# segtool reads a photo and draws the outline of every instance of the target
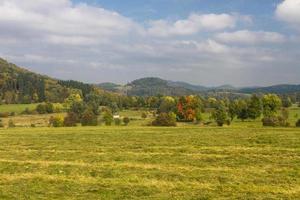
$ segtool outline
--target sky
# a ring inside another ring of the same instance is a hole
[[[228,84],[236,86],[263,86],[286,83],[293,84],[300,84],[300,0],[145,0],[25,0],[0,0],[0,57],[38,73],[61,79],[72,79],[90,83],[113,82],[123,84],[142,77],[158,77],[169,80],[182,81],[200,85],[213,86]]]

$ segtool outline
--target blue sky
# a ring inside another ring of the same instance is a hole
[[[256,29],[264,28],[265,29],[272,30],[280,28],[280,24],[274,17],[274,11],[281,0],[210,0],[138,0],[89,0],[73,0],[74,3],[85,3],[106,8],[120,13],[135,20],[142,22],[149,20],[155,20],[163,18],[168,18],[175,19],[186,18],[191,12],[204,13],[242,13],[246,15],[256,16],[256,24],[254,24]]]
[[[0,0],[0,52],[0,56],[36,72],[63,79],[74,79],[91,83],[108,82],[125,83],[141,77],[152,76],[210,86],[214,85],[231,84],[238,86],[263,85],[270,85],[282,83],[299,83],[300,66],[298,60],[300,53],[300,0],[143,0],[25,0]]]

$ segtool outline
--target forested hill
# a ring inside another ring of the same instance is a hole
[[[195,91],[179,86],[171,85],[168,81],[158,78],[151,77],[147,78],[144,78],[136,80],[130,83],[125,86],[126,92],[128,95],[145,96],[165,95],[172,96],[179,96],[184,95],[195,94]]]
[[[159,78],[153,77],[148,77],[135,80],[128,84],[124,85],[124,86],[112,83],[108,83],[98,84],[97,86],[106,90],[127,94],[131,96],[147,96],[164,95],[177,96],[193,94],[199,94],[203,95],[212,94],[216,95],[224,93],[229,94],[235,95],[239,95],[256,93],[268,93],[283,94],[300,93],[300,85],[277,85],[266,87],[253,87],[237,88],[230,85],[225,85],[217,87],[207,87],[199,85],[194,85],[189,83],[176,81],[170,81]]]
[[[0,58],[0,103],[25,103],[42,102],[46,101],[51,102],[63,102],[72,92],[80,93],[83,97],[95,90],[101,91],[105,90],[111,92],[104,92],[108,95],[117,95],[116,93],[123,95],[136,96],[157,96],[155,95],[181,96],[193,94],[197,94],[215,96],[225,95],[228,96],[242,96],[246,94],[257,93],[296,94],[300,93],[300,85],[278,85],[267,87],[239,88],[235,88],[229,85],[217,87],[207,87],[195,85],[183,82],[175,82],[152,77],[139,79],[123,86],[111,83],[107,83],[96,85],[87,84],[77,81],[65,81],[52,78],[34,73],[10,63]]]
[[[285,94],[299,92],[300,92],[300,85],[295,85],[284,84],[280,85],[276,85],[267,87],[262,87],[244,88],[240,89],[240,92],[243,93],[268,93]]]
[[[90,92],[94,88],[90,85],[75,81],[62,81],[58,80],[42,75],[34,73],[10,63],[0,58],[0,101],[3,103],[23,103],[42,102],[46,101],[53,102],[61,102],[68,97],[71,92],[76,90],[78,92],[82,93],[83,95]]]

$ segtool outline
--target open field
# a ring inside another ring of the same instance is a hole
[[[0,130],[0,199],[145,199],[290,199],[297,199],[300,195],[300,129],[292,128],[209,128],[189,127],[179,128],[127,127],[77,127],[75,128],[28,128],[4,129]]]
[[[48,126],[49,118],[52,116],[58,115],[65,116],[65,113],[53,113],[55,114],[33,115],[19,115],[13,116],[6,118],[2,118],[2,119],[6,127],[10,118],[17,126],[22,127],[30,127],[31,124],[35,124],[37,127],[44,126],[44,127]],[[153,111],[139,110],[124,110],[119,112],[120,117],[128,117],[131,119],[130,126],[145,126],[155,119],[152,114]],[[23,111],[24,111],[26,107],[33,109],[36,107],[36,104],[23,104],[19,105],[15,104],[11,105],[0,105],[0,112],[15,112],[18,114]],[[231,127],[257,128],[262,127],[261,119],[244,121],[243,123],[240,119],[236,119],[232,122]],[[291,126],[295,126],[296,121],[300,118],[300,108],[296,106],[298,105],[294,105],[289,108],[289,117],[288,122],[289,120]],[[203,113],[203,117],[205,121],[211,121],[209,118],[211,113]],[[188,123],[178,123],[178,126],[195,126],[194,124]],[[141,116],[143,112],[146,112],[148,115],[147,119],[143,119]],[[212,126],[216,126],[213,123]]]
[[[27,108],[30,110],[32,110],[36,108],[37,104],[2,104],[4,105],[0,105],[0,113],[9,112],[15,112],[16,114],[20,114],[22,112]]]

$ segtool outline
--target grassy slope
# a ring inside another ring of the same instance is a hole
[[[37,104],[3,104],[5,105],[0,105],[0,110],[1,114],[3,112],[14,112],[18,114],[22,112],[27,108],[30,110],[32,110],[36,108]]]
[[[295,199],[300,196],[300,130],[295,128],[274,129],[250,128],[201,128],[191,127],[163,128],[141,127],[84,127],[55,129],[47,128],[25,129],[14,129],[0,130],[0,199],[208,199],[212,198],[237,199]]]

